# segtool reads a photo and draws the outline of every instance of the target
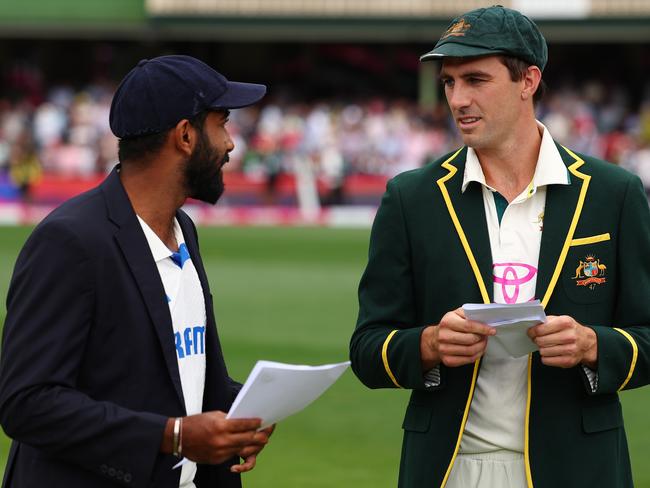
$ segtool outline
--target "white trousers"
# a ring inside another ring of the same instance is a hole
[[[458,454],[445,488],[527,488],[523,453],[502,450],[488,453],[472,454]]]

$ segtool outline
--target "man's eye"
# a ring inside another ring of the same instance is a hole
[[[478,84],[484,81],[483,79],[471,77],[471,78],[468,79],[468,82],[471,84]]]
[[[453,85],[453,80],[451,79],[442,79],[441,82],[444,87],[452,87]]]

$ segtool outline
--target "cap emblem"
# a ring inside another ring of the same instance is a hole
[[[465,32],[471,28],[471,24],[467,23],[463,18],[448,28],[448,29],[441,38],[441,40],[452,36],[456,37],[465,36]]]

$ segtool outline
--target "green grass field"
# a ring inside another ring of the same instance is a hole
[[[366,258],[368,230],[354,230],[274,228],[205,228],[200,230],[202,254],[211,283],[220,333],[231,375],[243,381],[257,359],[264,359],[309,364],[347,360],[348,339],[355,323],[357,307],[356,289]],[[362,386],[349,371],[317,402],[279,425],[270,444],[259,459],[257,468],[243,477],[246,488],[278,487],[299,488],[307,487],[386,488],[396,486],[401,437],[401,424],[408,391],[371,391]],[[650,453],[650,388],[622,394],[635,477],[636,487],[650,487],[650,465],[645,461]],[[0,227],[0,296],[4,300],[11,271],[18,251],[30,230],[26,228]],[[8,453],[9,442],[0,432],[0,475]],[[4,322],[4,305],[0,311],[0,323]]]

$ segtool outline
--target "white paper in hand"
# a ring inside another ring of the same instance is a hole
[[[348,361],[341,363],[318,366],[295,365],[268,361],[258,361],[254,367],[231,407],[226,418],[261,418],[263,429],[303,409],[310,404],[326,391],[344,372],[351,363]],[[188,462],[185,457],[171,469],[177,469]]]
[[[262,429],[267,427],[305,408],[326,391],[343,373],[351,365],[349,361],[341,363],[318,366],[310,366],[296,365],[267,361],[258,361],[254,367],[228,413],[227,418],[262,418]]]
[[[529,302],[514,304],[464,304],[463,308],[466,317],[471,320],[482,322],[497,328],[497,334],[489,338],[491,349],[495,356],[516,358],[524,356],[538,349],[534,342],[527,336],[527,330],[535,325],[546,321],[546,316],[539,300]]]

